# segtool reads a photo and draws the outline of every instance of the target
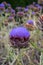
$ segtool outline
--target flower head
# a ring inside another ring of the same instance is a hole
[[[17,12],[17,15],[20,17],[24,16],[24,12]]]
[[[28,41],[30,37],[30,33],[26,28],[22,27],[16,27],[18,28],[14,28],[10,33],[10,40],[13,42],[11,42],[14,46],[15,47],[20,47],[21,48],[29,46],[28,45],[27,41]]]
[[[15,10],[11,9],[11,13],[15,13]]]
[[[33,5],[29,5],[29,8],[32,9],[35,7]]]
[[[11,4],[9,3],[6,4],[8,5],[6,6],[11,7]]]
[[[32,14],[33,15],[37,14],[33,11]]]
[[[1,7],[5,7],[6,6],[2,3],[1,2]]]
[[[24,12],[28,12],[28,10],[30,9],[26,8],[25,7]]]
[[[37,12],[39,11],[39,8],[35,6],[33,9],[36,13]]]
[[[13,21],[13,17],[11,16],[9,16],[8,19],[8,21],[11,21],[9,22]]]
[[[33,25],[33,23],[34,25],[33,20],[27,20],[27,23]]]
[[[43,7],[38,4],[34,5],[39,9],[43,9],[41,8]]]
[[[27,20],[26,24],[25,25],[26,28],[30,30],[34,30],[34,24],[33,20]]]
[[[2,11],[5,7],[3,3],[0,4],[0,8]]]

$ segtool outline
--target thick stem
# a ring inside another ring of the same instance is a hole
[[[25,65],[24,64],[22,60],[22,53],[20,49],[18,50],[19,54],[19,58],[18,58],[21,63],[21,65]]]

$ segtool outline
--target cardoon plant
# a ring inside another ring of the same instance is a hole
[[[37,37],[39,37],[35,39],[37,39],[36,43],[40,46],[37,47],[37,45],[33,46],[36,47],[40,52],[41,50],[40,60],[40,64],[38,65],[43,65],[43,15],[41,15],[37,21],[36,23],[37,29],[36,34],[37,32]]]
[[[14,17],[15,17],[15,10],[11,9],[11,16]]]
[[[36,13],[33,11],[31,15],[32,19],[34,17]]]
[[[20,24],[24,22],[23,21],[22,19],[24,15],[24,12],[20,11],[18,13],[17,11],[17,16],[16,16],[18,20],[18,21]]]
[[[9,40],[10,40],[12,46],[15,49],[16,48],[18,49],[18,52],[19,52],[19,58],[18,59],[20,59],[21,62],[21,54],[24,52],[19,51],[22,50],[23,48],[26,48],[29,47],[30,32],[25,28],[24,27],[18,27],[11,30],[10,34],[9,34]],[[23,61],[22,62],[23,62]],[[23,64],[23,63],[22,64]]]

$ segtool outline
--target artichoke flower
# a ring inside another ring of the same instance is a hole
[[[30,9],[26,8],[25,7],[24,12],[28,12],[28,10]]]
[[[14,17],[13,16],[9,16],[8,19],[9,22],[13,21]]]
[[[19,17],[23,17],[24,16],[24,12],[17,12],[17,14]]]
[[[4,10],[5,8],[4,4],[2,2],[0,5],[0,10]]]
[[[25,48],[29,46],[28,42],[30,37],[30,33],[26,28],[22,27],[18,27],[13,29],[12,30],[9,35],[9,38],[12,45],[13,46],[17,48]]]
[[[26,28],[30,30],[34,30],[35,26],[34,28],[34,24],[33,20],[27,20],[27,23],[25,25]]]

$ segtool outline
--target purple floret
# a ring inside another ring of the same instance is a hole
[[[28,25],[29,24],[33,24],[32,25],[34,24],[33,21],[34,20],[27,20]]]
[[[11,9],[11,13],[15,13],[15,10]]]
[[[24,12],[28,12],[28,10],[30,9],[26,8],[25,7]]]
[[[32,15],[35,15],[35,12],[32,12]]]
[[[37,4],[35,6],[37,7],[41,5]]]
[[[22,27],[17,27],[19,28],[15,28],[10,32],[10,36],[22,38],[25,37],[25,38],[30,37],[30,32],[28,32],[26,28]]]
[[[9,3],[6,5],[9,7],[12,5]]]
[[[12,21],[13,19],[12,15],[11,17],[10,15],[8,18],[8,21]]]
[[[24,16],[24,12],[17,12],[17,15],[21,17]]]
[[[42,7],[38,4],[34,5],[40,9],[42,9]]]
[[[37,7],[40,9],[42,9],[42,7],[40,6]]]
[[[2,3],[1,2],[0,7],[4,7],[6,6]]]

